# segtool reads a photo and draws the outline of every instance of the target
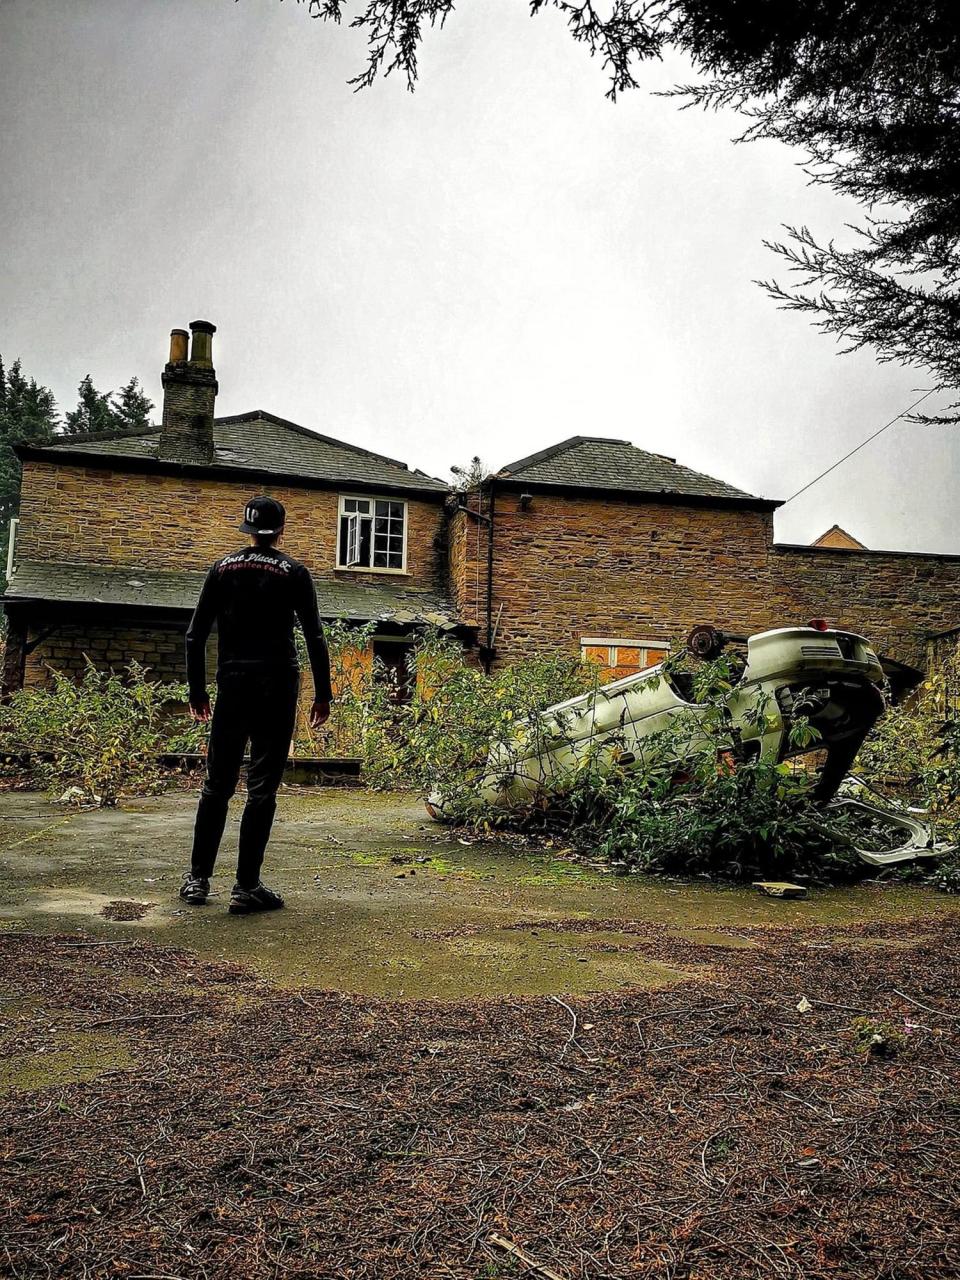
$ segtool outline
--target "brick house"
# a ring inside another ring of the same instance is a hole
[[[479,619],[482,644],[506,661],[538,649],[575,649],[613,673],[625,674],[654,662],[692,626],[705,621],[736,634],[824,617],[868,635],[884,654],[923,668],[928,636],[954,623],[960,614],[960,556],[873,551],[832,545],[798,546],[773,543],[773,514],[779,503],[754,496],[622,440],[577,436],[504,467],[453,513],[449,537],[452,599],[455,610]]]
[[[41,448],[22,447],[23,480],[5,606],[8,622],[5,687],[44,682],[51,666],[73,673],[83,669],[85,655],[104,667],[137,658],[164,680],[183,680],[183,635],[207,568],[217,557],[247,541],[237,530],[245,498],[265,490],[285,504],[289,526],[283,546],[312,569],[323,618],[374,623],[375,635],[369,651],[392,663],[401,661],[412,630],[422,619],[453,630],[444,598],[447,485],[397,461],[310,431],[262,411],[214,419],[215,379],[211,352],[212,325],[196,322],[188,360],[186,331],[174,330],[163,380],[163,418],[160,428],[116,438],[72,437]]]
[[[373,624],[373,640],[362,653],[401,668],[417,627],[437,624],[458,635],[488,665],[543,651],[576,652],[619,675],[655,662],[694,624],[706,621],[739,634],[822,616],[863,632],[890,656],[923,667],[927,637],[954,625],[960,615],[960,556],[917,555],[832,545],[784,546],[772,541],[776,504],[616,439],[578,436],[508,465],[467,494],[451,494],[445,483],[383,456],[305,429],[262,410],[216,419],[211,324],[194,322],[189,356],[186,331],[174,329],[164,377],[162,426],[120,438],[72,437],[45,447],[22,447],[22,496],[4,605],[9,622],[4,687],[43,682],[51,667],[78,672],[87,654],[98,665],[118,665],[137,657],[164,679],[182,680],[182,637],[208,564],[243,539],[235,530],[243,503],[252,493],[267,492],[284,502],[290,517],[284,548],[311,567],[323,616]]]

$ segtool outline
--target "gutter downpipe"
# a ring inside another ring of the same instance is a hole
[[[488,529],[487,552],[486,611],[486,641],[483,662],[485,674],[490,675],[493,658],[493,630],[492,623],[493,599],[494,535],[495,501],[495,483],[492,476],[489,481],[489,488],[487,520]]]

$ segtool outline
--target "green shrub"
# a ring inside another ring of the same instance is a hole
[[[163,782],[159,754],[169,748],[168,704],[186,697],[183,687],[150,681],[144,668],[132,662],[124,675],[99,671],[89,661],[79,682],[53,670],[49,687],[21,689],[0,710],[0,750],[39,783],[60,792],[75,787],[78,800],[112,806],[124,795],[155,791]]]
[[[888,710],[864,744],[853,769],[878,792],[927,811],[937,837],[944,842],[960,843],[960,726],[954,692],[960,679],[960,649],[933,670],[920,687],[899,705]],[[956,854],[944,858],[932,872],[931,882],[946,892],[960,892],[960,855]]]

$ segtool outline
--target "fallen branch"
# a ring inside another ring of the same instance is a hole
[[[487,1239],[489,1243],[509,1253],[530,1270],[536,1272],[547,1280],[567,1280],[552,1268],[539,1263],[516,1244],[495,1232],[491,1232]]]
[[[894,993],[920,1009],[933,1014],[952,1019],[960,1020],[960,1015],[954,1014],[922,1003],[898,989],[894,989]]]
[[[572,1043],[592,1064],[599,1060],[590,1055],[587,1051],[577,1040],[577,1034],[578,1020],[577,1015],[573,1009],[556,995],[549,995],[548,999],[565,1009],[572,1019],[572,1029],[566,1044],[561,1053],[562,1057]]]

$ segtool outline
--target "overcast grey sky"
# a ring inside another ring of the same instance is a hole
[[[910,403],[929,382],[921,372],[880,365],[867,353],[843,357],[800,316],[779,312],[751,280],[775,272],[775,260],[760,244],[788,220],[840,237],[857,209],[806,183],[796,155],[773,143],[733,146],[736,117],[685,112],[648,92],[690,77],[680,62],[646,69],[643,90],[610,105],[601,68],[573,43],[555,12],[530,19],[524,0],[469,0],[424,47],[417,93],[392,80],[356,95],[345,83],[364,63],[359,34],[323,25],[288,0],[0,0],[0,234],[0,352],[49,385],[68,409],[85,372],[105,390],[138,375],[157,404],[169,329],[200,317],[214,321],[220,414],[262,408],[441,475],[476,452],[494,468],[574,433],[623,437],[764,496],[784,498]],[[872,547],[960,552],[955,520],[960,430],[899,424],[777,516],[779,539],[807,542],[836,520]]]

